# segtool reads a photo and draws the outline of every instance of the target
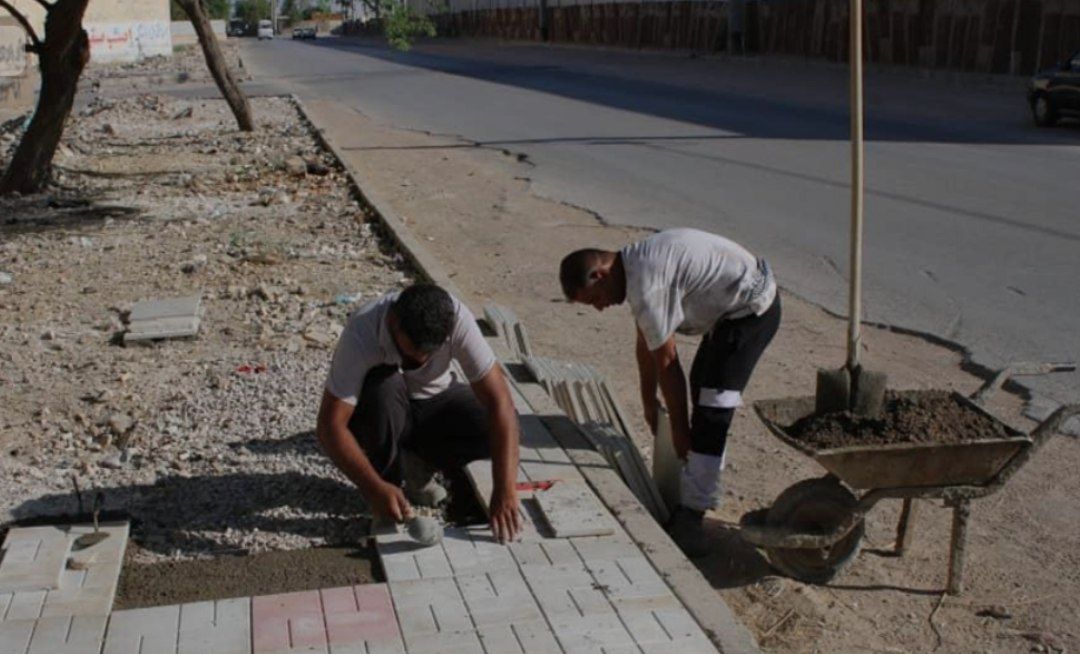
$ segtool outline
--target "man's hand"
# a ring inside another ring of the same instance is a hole
[[[373,489],[368,498],[372,511],[376,516],[393,519],[397,523],[401,523],[411,516],[413,511],[402,490],[399,486],[383,481]]]
[[[523,528],[522,520],[516,490],[511,489],[507,492],[493,491],[490,501],[489,508],[491,529],[496,540],[501,543],[507,543],[516,540]]]

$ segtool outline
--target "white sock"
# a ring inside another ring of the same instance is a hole
[[[715,456],[697,453],[689,452],[686,464],[680,470],[680,503],[687,508],[698,511],[705,511],[715,508],[720,503],[720,483],[721,473],[724,463],[724,456]]]

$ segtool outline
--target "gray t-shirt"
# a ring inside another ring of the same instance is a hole
[[[372,368],[382,365],[401,365],[402,360],[387,324],[387,315],[399,294],[394,292],[368,302],[350,316],[336,348],[325,387],[328,392],[348,404],[356,405],[366,375]],[[452,297],[455,311],[455,320],[451,334],[446,343],[436,350],[424,365],[416,369],[402,371],[411,397],[418,399],[430,398],[447,389],[451,382],[451,361],[457,361],[467,381],[472,384],[484,378],[495,363],[496,357],[480,331],[473,315],[463,303]]]
[[[664,231],[621,249],[621,255],[626,274],[626,297],[637,325],[641,331],[650,350],[657,350],[675,333],[704,334],[719,320],[762,314],[771,306],[776,294],[776,284],[767,264],[733,241],[700,230],[680,228]]]

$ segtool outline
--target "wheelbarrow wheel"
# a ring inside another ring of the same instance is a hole
[[[857,506],[857,499],[853,493],[833,478],[826,477],[802,481],[791,486],[781,493],[768,511],[766,522],[769,526],[783,527],[802,532],[829,532],[850,516]],[[782,573],[805,582],[819,584],[828,582],[854,559],[860,549],[865,527],[861,519],[848,534],[828,548],[821,549],[803,548],[766,548],[770,563]]]

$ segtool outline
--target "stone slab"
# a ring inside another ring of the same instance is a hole
[[[248,654],[252,651],[251,626],[251,599],[247,597],[182,604],[180,608],[178,643],[178,654]]]
[[[358,586],[324,589],[320,591],[324,608],[328,642],[331,654],[404,654],[405,648],[387,584],[368,584]]]
[[[180,611],[180,605],[165,606],[116,611],[110,617],[102,654],[177,654]]]
[[[457,582],[473,622],[478,628],[511,623],[531,623],[543,620],[543,615],[536,600],[517,568],[479,574],[458,576]]]
[[[281,654],[303,652],[329,652],[321,598],[318,590],[253,597],[251,606],[252,642],[254,654]]]
[[[534,497],[555,537],[564,538],[579,536],[600,536],[613,534],[615,530],[615,523],[588,486],[582,483],[560,482],[545,491],[536,493]]]
[[[103,647],[108,617],[104,615],[88,615],[86,616],[63,616],[42,618],[37,620],[27,654],[98,654]]]
[[[125,342],[165,338],[194,336],[198,331],[200,322],[201,296],[197,294],[192,296],[136,302],[130,314],[128,331],[124,335]]]
[[[512,622],[481,626],[476,629],[485,654],[563,654],[563,651],[549,625],[543,620],[528,622]]]
[[[388,583],[406,648],[411,652],[414,643],[419,641],[418,637],[474,631],[474,626],[455,580],[449,577],[410,580]]]
[[[51,526],[43,527],[16,527],[9,530],[0,554],[0,592],[47,590],[59,588],[61,574],[65,566],[71,542],[66,530]]]

